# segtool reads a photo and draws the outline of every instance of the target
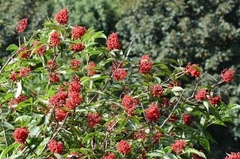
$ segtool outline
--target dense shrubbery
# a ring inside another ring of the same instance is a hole
[[[151,55],[145,54],[138,60],[128,57],[133,53],[130,48],[123,50],[117,33],[113,33],[108,36],[106,43],[106,47],[98,43],[98,39],[107,39],[103,32],[81,26],[68,24],[69,19],[68,10],[64,9],[55,14],[54,19],[45,23],[44,28],[36,30],[32,36],[24,33],[28,23],[28,19],[24,19],[19,22],[16,28],[19,35],[19,45],[12,44],[6,49],[11,52],[11,56],[1,68],[1,99],[1,115],[0,158],[38,158],[42,157],[49,158],[96,158],[112,159],[119,158],[206,158],[204,153],[210,150],[210,144],[213,140],[207,129],[212,124],[224,125],[225,121],[232,122],[232,110],[236,108],[235,104],[226,103],[219,92],[214,91],[222,84],[232,82],[235,70],[231,69],[226,69],[221,72],[216,80],[212,80],[210,85],[202,85],[201,80],[206,76],[213,77],[196,65],[189,63],[184,65],[174,60],[152,60]],[[195,81],[194,89],[182,87],[180,83],[190,78]],[[232,153],[229,159],[240,154]],[[191,89],[189,94],[186,89]]]
[[[14,30],[18,20],[24,18],[28,18],[28,27],[24,35],[28,40],[33,32],[42,27],[44,22],[49,20],[49,17],[53,17],[55,13],[63,7],[67,7],[71,15],[69,22],[70,25],[79,24],[88,28],[93,27],[97,30],[104,30],[105,34],[110,34],[113,30],[117,32],[121,40],[122,48],[126,49],[131,45],[131,59],[136,58],[135,61],[147,52],[151,58],[159,60],[168,58],[181,59],[180,64],[190,62],[197,63],[213,77],[204,76],[200,82],[201,85],[212,85],[212,77],[217,78],[222,69],[231,67],[236,70],[235,79],[231,84],[220,85],[216,91],[221,92],[223,98],[226,99],[226,93],[230,96],[230,102],[239,102],[239,60],[238,55],[240,51],[239,46],[239,28],[240,4],[238,0],[207,1],[189,0],[171,0],[173,1],[164,0],[160,1],[156,0],[130,0],[123,2],[116,0],[113,2],[109,0],[85,0],[77,1],[73,0],[35,1],[25,0],[17,3],[14,1],[6,1],[0,0],[1,5],[0,20],[0,40],[1,46],[0,56],[10,55],[6,50],[7,46],[12,43],[18,44],[18,35]],[[235,133],[235,138],[239,137],[239,108],[234,111],[237,117],[232,128],[225,137],[216,135],[220,127],[212,127],[211,131],[218,142],[228,143],[228,151],[234,148],[238,150],[237,141],[230,140],[231,132]],[[188,81],[181,81],[182,87],[190,88],[185,90],[185,92],[191,94],[192,86],[195,86],[195,81],[191,79]],[[223,154],[214,158],[219,158],[219,156],[223,156],[226,149],[222,146],[217,146],[216,150]],[[105,41],[103,38],[96,41],[104,45]],[[217,156],[218,152],[214,151],[213,155]],[[220,128],[221,132],[226,129]]]

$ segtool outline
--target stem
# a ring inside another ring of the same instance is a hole
[[[196,92],[199,85],[200,81],[203,76],[206,76],[204,75],[208,73],[206,72],[204,72],[197,80],[197,82],[192,94],[187,100],[189,100],[193,98],[195,94],[195,92]]]
[[[51,138],[52,139],[57,135],[64,125],[68,116],[68,112],[66,116],[63,121],[63,122],[60,126],[55,133]]]
[[[3,65],[0,71],[0,74],[2,74],[4,70],[4,69],[15,56],[17,53],[18,52],[14,53],[10,58],[8,58],[7,62]]]
[[[37,156],[37,155],[33,149],[32,149],[30,145],[26,140],[26,144],[27,146],[34,155]]]
[[[8,145],[8,141],[7,141],[5,128],[3,127],[4,140],[6,145],[7,147]],[[8,159],[8,153],[6,154],[7,156]]]
[[[174,111],[180,102],[181,99],[183,95],[184,91],[183,90],[176,104],[174,105],[173,109],[169,115],[164,121],[160,127],[161,129],[163,127],[172,115]]]

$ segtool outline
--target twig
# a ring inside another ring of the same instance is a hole
[[[4,70],[4,69],[15,56],[17,53],[18,52],[14,53],[10,58],[8,58],[7,62],[3,65],[0,71],[0,74],[2,74]]]
[[[30,150],[35,156],[38,156],[33,149],[32,149],[30,144],[26,141],[26,144],[27,146]]]
[[[57,135],[64,125],[68,116],[69,113],[68,112],[66,116],[63,121],[63,122],[60,127],[59,127],[55,133],[51,138],[52,139]]]
[[[202,77],[206,74],[208,73],[206,72],[205,72],[201,75],[202,76],[198,78],[197,82],[192,94],[187,100],[189,100],[193,98],[195,94],[195,92],[196,92],[200,81]]]
[[[177,102],[174,106],[173,109],[169,115],[164,121],[160,127],[162,128],[166,123],[172,115],[174,111],[178,105],[183,95],[184,91],[183,90]]]

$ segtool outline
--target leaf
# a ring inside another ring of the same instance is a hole
[[[84,83],[89,81],[90,79],[90,77],[85,76],[80,79],[80,80],[83,85]]]
[[[171,153],[167,153],[167,154],[163,156],[163,159],[178,159],[175,155]]]
[[[183,88],[179,86],[176,86],[172,88],[171,91],[174,92],[180,92],[184,90]]]
[[[158,77],[154,77],[154,78],[157,82],[158,83],[160,84],[161,83],[161,79]]]
[[[192,154],[197,154],[197,155],[202,157],[206,159],[206,157],[204,153],[197,150],[193,148],[189,148],[185,151]]]
[[[6,148],[6,144],[0,144],[0,151],[4,150]]]
[[[22,85],[20,80],[18,83],[17,81],[17,90],[15,96],[16,99],[21,93],[22,91]]]
[[[9,45],[6,49],[7,51],[16,50],[18,49],[18,46],[14,44]]]
[[[210,146],[209,141],[205,138],[199,138],[199,141],[201,145],[209,151],[210,151]]]
[[[14,126],[11,124],[7,122],[1,121],[0,124],[1,126],[11,130],[14,130]]]
[[[10,145],[3,151],[2,152],[0,156],[0,159],[3,159],[7,157],[5,157],[6,155],[9,151],[17,146],[19,146],[19,144],[18,143],[14,143]]]
[[[30,134],[28,135],[33,136],[37,136],[37,135],[39,132],[40,131],[40,127],[39,126],[35,126],[30,129]]]
[[[85,91],[88,93],[95,93],[105,95],[105,93],[101,91],[93,89],[89,89]]]
[[[153,153],[148,153],[147,156],[156,157],[162,157],[163,155],[159,153],[155,152],[151,152]]]
[[[69,129],[72,129],[75,134],[79,137],[83,136],[82,135],[82,133],[76,128],[72,125],[70,124],[67,125],[71,128]]]
[[[91,133],[90,133],[86,135],[83,139],[82,143],[85,143],[93,138],[95,134],[95,132]]]
[[[203,104],[209,114],[209,103],[207,101],[203,101]]]
[[[21,125],[25,125],[31,121],[32,117],[27,115],[22,115],[18,117],[15,119],[15,122],[21,122]]]
[[[41,142],[37,148],[37,154],[41,154],[43,151],[48,142],[49,142],[50,138],[51,137],[48,137],[46,138]]]

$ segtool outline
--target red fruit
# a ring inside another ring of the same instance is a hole
[[[160,84],[156,84],[152,86],[151,87],[151,91],[153,96],[156,97],[160,97],[163,93],[163,89],[161,85]]]
[[[150,58],[149,55],[143,55],[141,58],[140,62],[139,63],[139,69],[138,70],[140,73],[147,74],[152,68],[153,63]]]
[[[48,150],[49,150],[53,153],[61,154],[63,152],[64,146],[62,142],[58,142],[53,139],[51,139],[48,144]]]
[[[160,115],[160,114],[157,104],[154,103],[153,102],[149,108],[145,110],[145,115],[147,120],[151,122],[155,122],[159,119]]]
[[[50,36],[50,42],[51,46],[58,46],[60,43],[61,42],[60,35],[58,32],[55,31],[51,33]]]
[[[117,143],[116,147],[118,151],[119,152],[125,155],[126,154],[130,153],[131,151],[131,146],[127,141],[123,140],[121,140],[121,141]]]
[[[55,15],[55,19],[58,23],[63,25],[66,24],[67,24],[69,18],[68,14],[68,10],[66,9],[67,8],[63,9],[57,13]]]
[[[14,132],[13,134],[15,141],[22,144],[23,142],[24,144],[28,136],[29,132],[26,128],[22,127],[21,128],[17,128]]]
[[[75,25],[74,28],[73,27],[71,34],[72,32],[72,38],[75,39],[81,38],[86,32],[86,31],[85,27]]]
[[[234,73],[235,73],[234,69],[225,69],[221,72],[221,76],[223,80],[223,81],[228,83],[232,81],[234,78]]]
[[[26,18],[24,19],[23,19],[19,21],[17,27],[16,25],[16,30],[19,34],[20,33],[24,32],[27,27],[28,23],[28,19]]]
[[[100,122],[101,118],[100,114],[98,113],[89,113],[87,119],[89,127],[93,127],[98,126],[96,125]]]
[[[184,69],[184,71],[194,77],[199,77],[201,72],[200,71],[198,68],[198,66],[199,65],[195,64],[188,63],[188,64]]]
[[[121,47],[121,45],[118,38],[118,34],[117,33],[113,33],[109,35],[107,41],[107,46],[108,50],[120,49]]]
[[[183,123],[186,125],[190,125],[192,122],[191,116],[187,114],[184,114],[182,118],[183,119]]]
[[[172,151],[176,153],[177,154],[178,154],[182,153],[184,149],[187,145],[187,142],[184,140],[176,140],[174,141],[176,142],[171,145],[172,149]]]
[[[206,99],[207,97],[208,92],[204,89],[201,89],[196,93],[195,97],[196,99],[202,101]]]

